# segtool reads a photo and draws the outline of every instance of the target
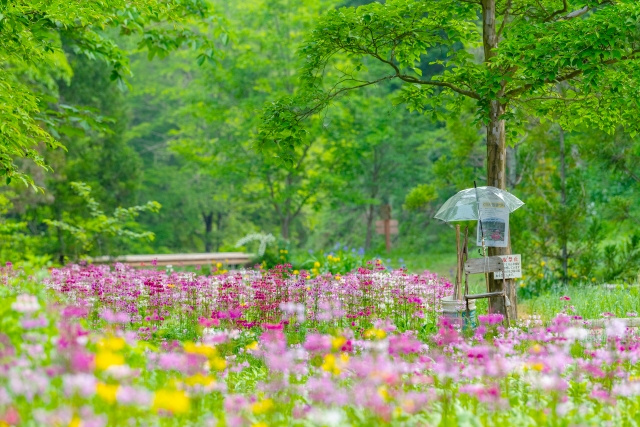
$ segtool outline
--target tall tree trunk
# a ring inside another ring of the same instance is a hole
[[[289,239],[290,229],[290,220],[291,222],[290,214],[286,213],[282,219],[281,230],[281,234],[283,238],[285,241]]]
[[[211,238],[213,221],[213,212],[206,213],[202,212],[201,214],[204,222],[205,228],[204,240],[205,248],[205,252],[210,252],[212,248]]]
[[[560,160],[561,195],[561,201],[563,213],[566,214],[566,163],[564,129],[560,126],[559,130]],[[568,237],[565,230],[560,236],[561,240],[562,254],[563,281],[565,284],[568,280],[568,252],[567,243]]]
[[[216,252],[219,252],[222,241],[222,221],[223,215],[222,211],[217,213],[216,228],[216,234],[215,243],[216,241],[215,248]]]
[[[506,190],[506,134],[505,130],[506,122],[502,117],[506,111],[506,105],[501,104],[499,100],[489,100],[489,120],[487,126],[487,185]],[[483,44],[486,63],[497,54],[495,50],[498,46],[499,41],[496,29],[496,0],[482,0],[483,16]],[[517,306],[515,285],[513,280],[506,280],[507,294],[510,301],[510,307],[505,307],[503,298],[490,298],[489,307],[490,312],[504,314],[509,310],[509,316],[512,321],[517,319]],[[508,246],[504,248],[489,248],[489,256],[498,256],[511,254],[511,244],[509,236]],[[489,274],[489,292],[502,291],[503,280],[495,280],[493,274]]]
[[[371,243],[373,236],[374,215],[375,215],[374,205],[369,204],[367,209],[366,218],[366,238],[364,247],[368,251],[371,247]]]

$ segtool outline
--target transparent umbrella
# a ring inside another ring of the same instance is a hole
[[[438,211],[434,217],[447,222],[456,221],[479,220],[478,208],[480,200],[497,203],[501,202],[512,212],[525,204],[509,192],[490,186],[481,187],[465,189],[448,199]]]

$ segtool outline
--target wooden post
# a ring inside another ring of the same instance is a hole
[[[385,235],[385,239],[386,249],[387,253],[390,253],[391,248],[390,233],[390,219],[385,219],[384,221]]]

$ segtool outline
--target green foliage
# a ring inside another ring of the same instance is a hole
[[[30,0],[18,2],[0,2],[0,13],[0,101],[0,174],[4,175],[8,184],[14,178],[36,187],[32,178],[16,163],[16,159],[30,159],[38,166],[47,170],[51,169],[38,149],[40,144],[52,148],[60,147],[59,134],[75,134],[83,129],[79,122],[87,124],[92,120],[85,120],[87,111],[79,111],[58,101],[57,85],[59,80],[69,81],[73,73],[63,52],[63,41],[77,54],[105,62],[110,70],[110,79],[117,82],[123,89],[126,85],[125,78],[130,73],[126,50],[120,48],[112,36],[114,32],[138,38],[138,48],[147,50],[150,56],[164,56],[170,51],[188,45],[199,50],[201,58],[213,58],[213,41],[197,27],[200,23],[203,27],[214,23],[206,3],[201,0],[173,0],[162,2],[155,0],[120,0],[75,2]]]
[[[410,210],[416,210],[424,208],[428,204],[437,199],[436,189],[434,185],[425,184],[421,184],[416,187],[410,191],[407,195],[405,199],[404,208]]]
[[[155,201],[151,201],[144,205],[127,208],[117,207],[112,216],[107,216],[100,208],[99,204],[91,195],[91,188],[84,183],[74,182],[70,184],[73,189],[83,201],[87,209],[88,216],[76,216],[64,215],[62,220],[43,220],[47,224],[67,232],[81,245],[78,249],[82,254],[92,252],[96,244],[100,246],[100,252],[104,251],[103,244],[108,245],[106,238],[111,237],[118,237],[130,239],[144,239],[153,240],[155,236],[152,232],[146,231],[139,232],[131,229],[137,226],[135,220],[141,212],[159,212],[161,205]]]
[[[325,255],[325,251],[311,252],[309,258],[301,264],[301,268],[311,272],[314,275],[323,275],[329,273],[333,275],[337,275],[344,274],[355,271],[360,267],[367,267],[367,264],[371,265],[372,262],[367,263],[364,257],[364,251],[357,251],[354,249],[349,250],[347,246],[342,247],[338,246],[332,251]]]
[[[310,34],[300,52],[305,61],[300,75],[302,86],[296,95],[282,98],[265,106],[258,141],[260,149],[274,151],[285,164],[292,163],[293,147],[303,143],[306,133],[302,121],[330,105],[336,97],[357,89],[393,80],[402,81],[403,89],[397,99],[413,111],[430,111],[436,117],[451,110],[459,110],[462,96],[476,101],[478,122],[486,124],[498,117],[490,117],[490,106],[497,101],[504,111],[499,118],[514,122],[513,134],[519,134],[528,114],[557,121],[570,130],[581,124],[610,131],[621,124],[635,130],[637,111],[637,81],[640,71],[636,46],[640,7],[635,1],[606,2],[587,6],[577,1],[565,1],[561,10],[557,1],[507,3],[500,8],[493,2],[391,0],[384,3],[375,2],[356,8],[350,7],[329,11]],[[432,50],[445,49],[447,57],[433,62],[440,65],[438,74],[422,78],[421,62]],[[475,59],[474,48],[484,46],[484,63]],[[479,31],[478,15],[487,22],[483,31]],[[373,63],[383,67],[371,71]],[[583,11],[572,15],[571,8]]]
[[[626,241],[622,241],[617,244],[612,244],[604,246],[604,265],[605,267],[603,277],[605,281],[609,281],[619,279],[623,280],[628,283],[632,283],[637,279],[640,274],[640,235],[634,234]]]
[[[559,286],[541,294],[525,302],[524,307],[525,312],[540,316],[546,322],[556,317],[558,313],[581,316],[585,319],[593,319],[602,318],[603,313],[609,313],[613,317],[623,318],[638,315],[640,311],[640,289],[636,286],[621,285],[613,286],[594,285],[582,282],[572,286]],[[560,298],[569,296],[569,300]]]
[[[310,269],[308,249],[332,248],[336,242],[366,250],[366,259],[385,253],[384,237],[374,232],[380,205],[389,204],[401,231],[392,240],[393,266],[451,274],[455,241],[452,229],[432,216],[445,199],[486,176],[486,109],[497,99],[506,107],[508,188],[527,203],[511,216],[512,250],[523,255],[526,275],[521,295],[536,295],[565,283],[634,281],[634,251],[624,249],[636,231],[639,211],[640,139],[633,135],[637,84],[633,29],[637,6],[634,2],[588,3],[589,12],[566,20],[566,16],[586,3],[559,0],[499,2],[496,28],[503,33],[491,60],[483,62],[480,4],[455,0],[366,2],[261,0],[227,1],[110,1],[75,4],[31,1],[0,5],[7,14],[0,32],[16,36],[0,40],[1,117],[7,142],[0,145],[14,165],[11,184],[3,189],[1,260],[44,266],[89,252],[93,254],[233,251],[239,237],[263,230],[279,238],[262,259],[269,267],[286,260],[297,269]],[[103,213],[156,200],[164,207],[156,214],[141,213],[127,230],[154,233],[155,241],[101,233],[97,239],[86,237],[90,251],[68,231],[50,225],[57,221],[74,228],[94,219],[68,183],[85,181]],[[559,123],[566,134],[564,181],[560,174]],[[28,176],[46,193],[24,192],[19,183]],[[352,255],[333,253],[340,261],[330,273],[343,272],[342,262]],[[45,150],[46,143],[68,150]],[[601,126],[614,134],[588,129]],[[255,253],[257,244],[240,249]],[[328,266],[325,253],[316,261]],[[32,156],[40,166],[19,157]],[[55,16],[61,26],[44,16]]]

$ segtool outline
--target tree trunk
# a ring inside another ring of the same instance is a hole
[[[281,235],[285,241],[289,239],[290,229],[290,221],[291,219],[289,214],[288,213],[283,217],[282,222]]]
[[[222,241],[222,225],[223,213],[218,211],[217,215],[216,228],[216,235],[215,242],[216,240],[215,248],[216,252],[219,252]]]
[[[493,98],[489,103],[489,120],[487,126],[487,185],[506,190],[506,142],[505,121],[502,117],[506,111],[506,105]],[[499,41],[496,29],[496,0],[482,0],[483,18],[483,45],[486,63],[497,54],[495,50],[498,46]],[[515,285],[513,280],[506,280],[507,290],[507,295],[510,301],[510,307],[505,307],[503,298],[489,298],[489,311],[495,313],[506,314],[508,308],[510,321],[517,319],[517,306]],[[507,248],[489,248],[489,256],[498,256],[511,254],[511,244],[510,239]],[[489,292],[502,291],[502,280],[494,280],[493,274],[489,274]]]
[[[506,150],[505,143],[505,120],[500,118],[505,111],[504,106],[495,101],[491,101],[490,118],[487,128],[487,184],[501,189],[505,189]],[[517,319],[517,305],[515,284],[512,279],[506,280],[507,290],[507,295],[510,301],[509,314],[510,321]],[[507,314],[503,299],[499,298],[491,298],[489,302],[489,312],[494,313]],[[499,256],[511,254],[511,243],[509,238],[509,245],[505,248],[489,247],[488,252],[489,256]],[[493,274],[489,274],[489,292],[495,292],[502,291],[503,281],[494,279]]]
[[[366,237],[365,244],[364,246],[365,250],[369,250],[371,245],[372,235],[373,231],[372,229],[374,214],[374,205],[369,204],[371,205],[368,206],[366,217],[367,222]]]
[[[205,228],[204,240],[205,248],[205,252],[210,252],[212,248],[211,237],[212,232],[213,216],[213,212],[206,213],[202,212],[201,214],[204,222]]]
[[[559,130],[560,160],[561,196],[561,202],[564,215],[566,213],[566,163],[564,129],[560,126]],[[562,258],[563,280],[565,284],[568,280],[568,252],[567,243],[568,237],[565,230],[560,236],[562,240],[561,244],[562,250]]]

